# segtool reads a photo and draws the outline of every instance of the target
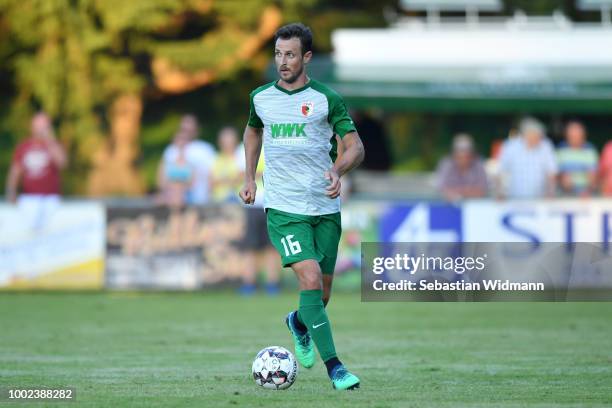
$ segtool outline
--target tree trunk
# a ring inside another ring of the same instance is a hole
[[[115,99],[112,104],[110,110],[111,137],[107,146],[96,154],[93,160],[93,168],[90,174],[88,184],[88,191],[91,196],[114,195],[142,195],[144,191],[144,183],[140,175],[135,168],[134,163],[139,153],[139,145],[138,141],[142,111],[142,101],[140,95],[130,94],[124,94]]]

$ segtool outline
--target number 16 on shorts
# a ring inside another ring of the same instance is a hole
[[[281,242],[283,246],[285,252],[285,256],[295,255],[300,253],[302,250],[299,241],[293,241],[294,235],[292,234],[281,238]]]

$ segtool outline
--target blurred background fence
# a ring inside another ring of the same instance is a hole
[[[123,200],[116,202],[68,201],[55,209],[48,223],[38,231],[23,227],[25,217],[16,206],[0,205],[0,289],[137,289],[180,290],[232,287],[240,286],[249,261],[241,244],[246,230],[244,209],[238,205],[190,207],[180,212],[145,203]],[[528,255],[538,260],[547,249],[538,244],[546,242],[564,245],[576,242],[599,243],[612,241],[612,205],[606,199],[576,199],[505,201],[482,199],[451,203],[440,201],[355,200],[345,205],[342,215],[343,232],[336,269],[335,287],[340,290],[357,290],[360,286],[361,242],[529,242]],[[609,262],[597,263],[608,258],[592,254],[594,273],[600,268],[609,268]],[[288,268],[281,277],[281,286],[292,287],[295,283]],[[599,245],[597,249],[609,254],[609,246]],[[605,283],[597,279],[597,288]]]

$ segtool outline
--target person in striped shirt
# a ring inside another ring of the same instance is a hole
[[[585,127],[581,122],[573,120],[567,123],[565,130],[565,141],[560,144],[557,150],[557,158],[559,173],[559,184],[564,194],[575,196],[591,196],[596,189],[597,177],[598,153],[594,146],[587,141],[586,136],[587,136]]]

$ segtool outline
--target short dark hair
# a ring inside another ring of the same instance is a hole
[[[292,23],[279,28],[276,33],[275,32],[274,41],[275,45],[279,38],[286,40],[293,38],[299,38],[301,45],[302,55],[309,51],[312,51],[312,32],[310,28],[301,23]]]
[[[576,117],[571,117],[565,122],[565,126],[566,128],[570,125],[574,124],[578,124],[584,127],[584,126],[583,122],[578,118]]]

